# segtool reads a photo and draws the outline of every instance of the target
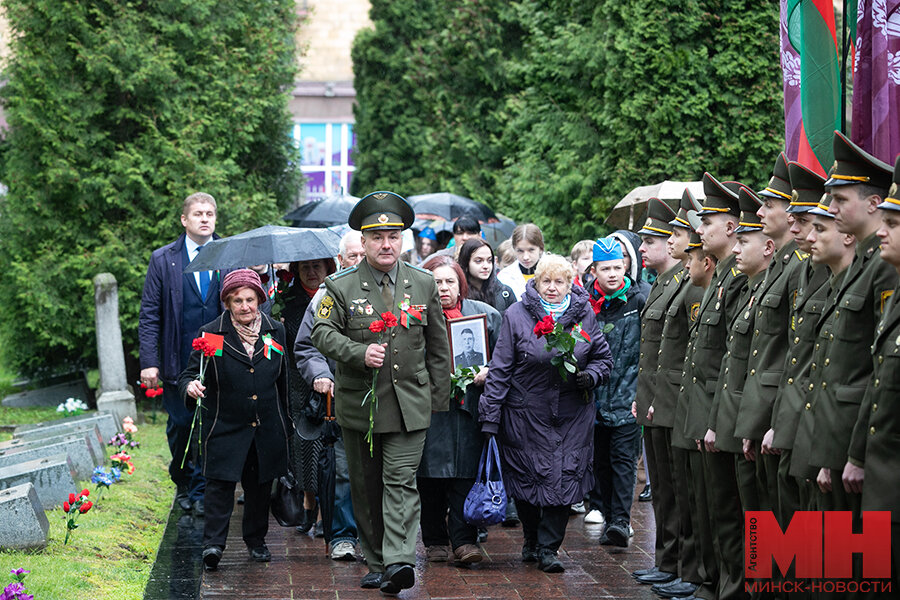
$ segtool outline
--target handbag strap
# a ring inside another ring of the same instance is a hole
[[[487,480],[491,480],[492,462],[496,467],[498,480],[502,481],[502,471],[498,445],[495,436],[491,436],[488,445],[488,450],[491,454],[488,458],[487,476]]]

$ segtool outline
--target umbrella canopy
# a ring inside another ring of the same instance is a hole
[[[497,220],[496,214],[488,207],[481,203],[462,196],[444,192],[409,196],[407,199],[416,214],[417,218],[424,219],[435,219],[442,218],[446,220],[453,220],[467,214],[479,221],[485,222]]]
[[[336,196],[325,199],[304,204],[285,215],[284,220],[289,222],[295,227],[302,227],[319,228],[345,224],[352,209],[360,199],[352,196]]]
[[[337,256],[340,238],[338,234],[328,229],[282,227],[268,225],[233,236],[212,241],[203,246],[197,256],[186,268],[184,272],[241,268],[257,265],[330,258]]]
[[[633,230],[636,222],[641,223],[637,218],[645,211],[647,202],[651,198],[655,197],[664,200],[675,199],[680,200],[685,188],[689,188],[695,197],[701,200],[705,198],[702,181],[696,181],[684,182],[667,180],[657,184],[637,187],[631,191],[612,209],[604,222],[613,228]]]
[[[507,217],[500,215],[498,223],[486,223],[482,225],[482,232],[485,240],[495,249],[504,241],[510,238],[517,224]]]

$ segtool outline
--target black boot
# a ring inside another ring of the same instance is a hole
[[[296,527],[296,531],[299,533],[305,534],[309,532],[316,523],[318,512],[318,506],[317,504],[311,509],[304,509],[304,515],[302,523]]]
[[[638,498],[640,502],[647,502],[652,500],[651,484],[647,483],[642,491],[639,495]]]

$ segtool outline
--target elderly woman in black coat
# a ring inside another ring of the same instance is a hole
[[[179,390],[189,409],[193,410],[197,402],[201,402],[202,424],[200,442],[200,456],[203,474],[206,478],[203,564],[206,570],[216,570],[224,549],[233,506],[236,482],[241,481],[245,496],[242,535],[253,561],[268,562],[272,557],[265,543],[272,481],[287,472],[288,443],[286,339],[283,325],[260,312],[258,307],[267,299],[258,274],[250,269],[240,269],[227,274],[222,283],[221,298],[227,310],[220,317],[200,328],[201,334],[212,334],[209,339],[221,339],[221,355],[205,357],[204,382],[199,381],[202,352],[195,350],[179,380]]]
[[[503,464],[504,481],[510,494],[515,499],[524,534],[522,557],[525,562],[537,561],[544,572],[560,572],[565,569],[556,556],[565,534],[570,505],[582,500],[593,487],[593,435],[595,411],[591,390],[608,378],[613,363],[607,342],[595,319],[586,290],[578,286],[573,287],[574,269],[568,261],[559,256],[545,255],[537,265],[533,280],[527,283],[521,300],[506,310],[479,408],[482,433],[497,435]],[[535,326],[549,315],[569,333],[578,324],[591,340],[575,344],[576,371],[563,378],[551,361],[558,352],[545,350],[546,339],[535,334]]]

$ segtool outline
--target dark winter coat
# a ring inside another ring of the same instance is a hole
[[[434,413],[427,433],[421,462],[417,473],[418,477],[475,479],[477,471],[483,443],[483,439],[478,421],[478,404],[482,388],[470,383],[462,402],[451,397],[449,412]],[[486,314],[488,333],[488,346],[493,351],[500,329],[502,318],[498,311],[486,303],[465,299],[461,302],[461,312],[463,316]]]
[[[510,495],[540,506],[563,506],[581,501],[593,486],[593,446],[594,406],[570,376],[563,380],[550,361],[554,354],[544,350],[545,340],[535,335],[533,328],[546,314],[532,280],[527,283],[523,299],[506,310],[480,405],[482,432],[497,434],[503,463],[504,480]],[[573,285],[570,294],[570,306],[557,320],[568,330],[580,322],[592,341],[575,345],[578,369],[589,373],[595,386],[608,379],[612,363],[609,347],[596,321],[585,290]]]
[[[258,457],[260,482],[272,480],[287,473],[288,445],[287,388],[288,380],[286,355],[271,351],[269,360],[264,357],[262,336],[268,334],[289,353],[283,325],[263,314],[260,334],[252,359],[248,356],[232,323],[230,311],[226,311],[215,320],[201,327],[200,331],[224,336],[223,355],[210,358],[205,371],[205,396],[202,400],[201,457],[203,475],[208,478],[238,482],[251,446],[255,441]],[[193,350],[188,365],[178,380],[179,392],[187,407],[193,412],[196,402],[186,394],[188,384],[199,375],[201,353]]]
[[[600,329],[605,332],[605,336],[613,358],[614,364],[607,381],[595,390],[598,423],[608,427],[615,427],[636,422],[631,413],[631,406],[636,394],[641,332],[641,323],[640,314],[647,299],[634,284],[629,286],[624,299],[606,300],[601,307],[600,313],[596,315]]]

